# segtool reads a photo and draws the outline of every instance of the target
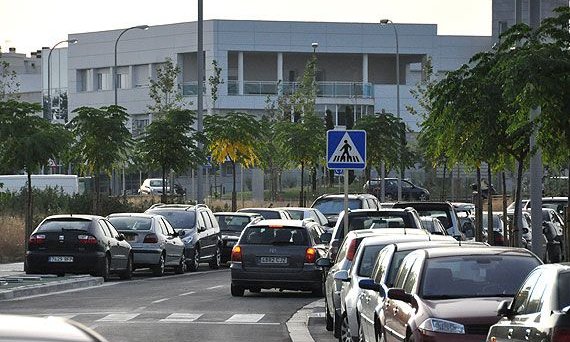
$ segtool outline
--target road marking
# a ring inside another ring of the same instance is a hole
[[[191,291],[189,292],[180,294],[177,296],[184,296],[191,295],[196,293],[195,291]]]
[[[113,313],[115,314],[110,314],[100,319],[96,320],[96,322],[125,322],[130,320],[140,315],[139,313],[134,314],[128,313]]]
[[[184,323],[193,322],[202,316],[202,314],[184,313],[174,313],[165,318],[160,320],[160,322],[169,323]]]
[[[263,314],[235,314],[224,322],[229,323],[256,323],[260,320],[266,315]]]
[[[171,298],[164,298],[162,299],[156,300],[152,302],[154,304],[163,302],[168,300]]]
[[[219,286],[215,286],[207,288],[207,290],[210,290],[219,288],[223,288],[225,286],[223,285],[217,285]]]
[[[63,315],[54,314],[56,315],[52,315],[59,318],[68,319],[72,319],[74,317],[78,315],[74,314],[61,314]]]
[[[312,337],[309,331],[308,326],[308,321],[309,317],[313,312],[315,308],[324,306],[324,299],[320,299],[306,305],[302,308],[297,311],[286,323],[287,328],[289,332],[289,336],[292,342],[313,342],[315,341]]]

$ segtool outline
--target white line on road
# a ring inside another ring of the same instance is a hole
[[[313,309],[317,307],[323,306],[325,300],[321,299],[306,305],[295,313],[286,323],[290,338],[292,342],[315,342],[311,335],[308,328],[308,322],[309,316],[313,313]]]
[[[205,289],[210,290],[219,288],[223,288],[225,286],[223,285],[219,285],[217,286],[213,286]]]
[[[113,313],[115,314],[110,314],[100,319],[96,320],[96,322],[125,322],[130,320],[140,315],[139,313],[134,314],[126,313]]]
[[[196,293],[195,291],[192,291],[184,293],[177,295],[180,296],[184,296],[191,295]]]
[[[152,302],[154,304],[166,301],[170,299],[171,298],[164,298],[162,299],[156,300]]]
[[[165,318],[160,320],[160,322],[169,323],[186,323],[193,322],[202,316],[202,314],[182,313],[174,313]]]
[[[229,323],[256,323],[260,320],[266,315],[263,314],[235,314],[224,322]]]

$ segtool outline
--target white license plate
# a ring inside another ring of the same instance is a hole
[[[287,262],[287,258],[285,257],[262,257],[261,256],[260,261],[262,264],[286,264]]]
[[[52,256],[48,257],[48,262],[57,263],[72,263],[73,261],[73,257],[71,256]]]

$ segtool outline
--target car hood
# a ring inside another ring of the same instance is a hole
[[[460,323],[466,325],[491,325],[496,323],[500,319],[497,315],[497,310],[500,303],[505,300],[511,300],[511,297],[483,297],[479,298],[465,298],[441,300],[423,300],[426,310],[429,317],[444,319]]]

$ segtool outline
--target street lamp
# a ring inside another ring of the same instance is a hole
[[[54,49],[60,44],[65,43],[71,44],[75,44],[79,41],[76,39],[71,39],[67,40],[63,40],[55,44],[50,50],[49,55],[48,53],[47,72],[47,77],[48,105],[48,110],[47,117],[44,118],[50,120],[52,120],[52,112],[51,91],[51,56]]]
[[[135,26],[127,28],[122,31],[117,38],[115,42],[114,49],[114,62],[113,77],[114,99],[114,103],[116,106],[118,102],[117,99],[117,49],[118,43],[123,34],[130,30],[135,29],[147,30],[150,27],[147,25],[138,25],[140,26]]]
[[[396,77],[397,89],[396,87],[397,93],[397,117],[401,120],[400,109],[400,74],[399,51],[399,45],[397,28],[393,21],[389,19],[382,19],[379,23],[383,26],[389,24],[393,27],[395,35],[396,49]],[[402,193],[401,174],[398,177],[398,201],[402,201]],[[400,151],[400,159],[402,155],[402,151]]]
[[[311,45],[313,49],[313,53],[315,54],[316,52],[317,47],[318,49],[319,43],[317,42],[313,42]]]

